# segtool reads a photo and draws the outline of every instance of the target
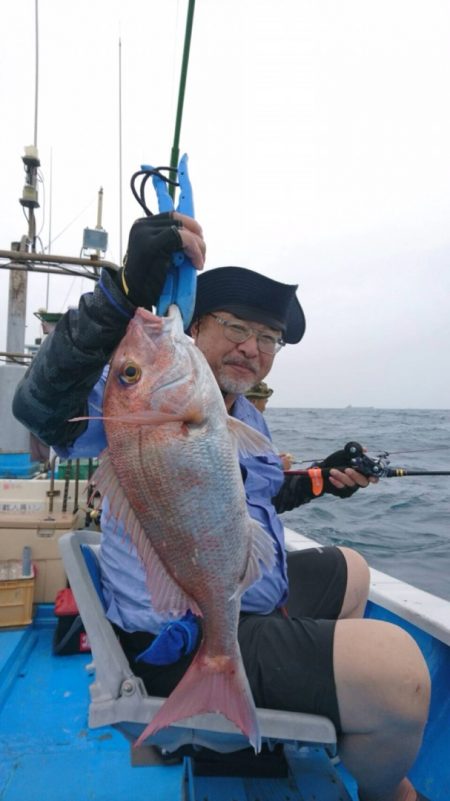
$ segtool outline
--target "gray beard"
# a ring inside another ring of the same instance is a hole
[[[226,394],[232,394],[234,395],[243,394],[251,388],[257,382],[256,377],[253,380],[249,379],[239,379],[233,380],[228,376],[222,374],[222,370],[218,372],[217,379],[220,389]]]

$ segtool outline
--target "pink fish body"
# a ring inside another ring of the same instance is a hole
[[[156,731],[188,716],[209,712],[219,712],[235,723],[259,751],[260,741],[254,703],[241,658],[237,637],[241,594],[260,577],[261,563],[272,567],[275,558],[271,539],[248,514],[237,452],[260,453],[272,447],[262,435],[228,415],[219,387],[202,353],[184,333],[178,308],[172,305],[169,317],[160,318],[143,309],[138,309],[114,355],[104,396],[104,417],[108,448],[97,474],[97,487],[109,497],[112,514],[124,523],[145,566],[153,606],[158,613],[181,617],[188,609],[202,617],[203,639],[191,666],[140,737],[139,744]]]

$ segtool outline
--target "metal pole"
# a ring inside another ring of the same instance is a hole
[[[25,150],[24,162],[26,169],[26,187],[32,192],[21,199],[22,205],[28,208],[28,236],[22,238],[19,251],[35,251],[36,239],[36,225],[34,207],[38,205],[36,188],[37,176],[37,169],[39,165],[37,154],[38,104],[39,55],[38,42],[38,0],[35,0],[35,101],[34,124],[34,144],[32,148]],[[25,347],[25,338],[28,276],[26,272],[14,270],[14,260],[12,261],[9,284],[7,336],[6,350],[13,352],[23,352]]]
[[[34,129],[34,146],[37,147],[38,118],[38,93],[39,71],[39,41],[38,18],[38,0],[35,0],[35,106]]]
[[[101,186],[98,193],[97,217],[97,223],[96,228],[102,230],[102,223],[103,201],[103,189]],[[100,249],[97,249],[96,252],[97,259],[100,259],[101,253]]]
[[[52,235],[52,147],[50,150],[50,174],[49,201],[49,223],[48,240],[47,253],[50,254],[51,253]],[[48,312],[49,306],[49,295],[50,277],[50,273],[47,274],[46,293],[46,303],[45,307]]]
[[[37,155],[38,118],[38,99],[39,77],[39,20],[38,16],[39,8],[39,0],[35,0],[35,101],[34,124],[34,147]],[[29,207],[29,222],[28,233],[29,247],[33,252],[36,248],[36,222],[35,218],[34,207]],[[37,170],[37,166],[30,168],[30,173],[31,181],[34,187],[36,186]]]
[[[8,314],[7,325],[6,352],[23,353],[25,348],[25,328],[27,297],[27,287],[28,275],[19,269],[14,268],[18,266],[13,261],[10,272],[9,281]],[[24,235],[21,241],[19,247],[22,252],[27,249],[27,239]]]
[[[0,250],[0,259],[9,259],[11,263],[4,265],[0,264],[0,268],[13,269],[13,262],[23,262],[31,264],[61,264],[76,265],[94,267],[106,267],[117,271],[119,266],[110,261],[85,258],[43,254],[23,252],[22,246],[20,250],[12,250],[8,251]],[[78,273],[84,277],[90,277],[97,281],[98,276]],[[32,271],[33,269],[27,266],[26,269]]]
[[[98,194],[97,218],[97,228],[102,228],[102,222],[103,200],[103,189],[104,188],[100,187]]]
[[[23,353],[25,349],[25,328],[27,297],[27,285],[28,277],[27,272],[20,269],[12,269],[10,270],[9,282],[8,315],[6,346],[6,352]]]
[[[171,153],[170,164],[171,168],[176,169],[179,161],[179,143],[183,110],[189,55],[195,5],[195,0],[189,0],[186,24],[184,45],[182,62],[180,80],[174,138]],[[175,187],[169,184],[169,193],[174,200]]]

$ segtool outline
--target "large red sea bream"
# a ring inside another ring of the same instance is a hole
[[[265,453],[271,446],[263,436],[228,415],[218,385],[202,353],[184,333],[178,307],[171,306],[169,317],[160,318],[145,310],[138,309],[112,359],[104,400],[104,422],[108,445],[96,478],[98,489],[109,497],[112,514],[123,521],[146,568],[152,603],[158,613],[181,617],[188,609],[202,617],[203,640],[190,667],[137,742],[175,721],[204,712],[219,712],[235,723],[258,751],[260,740],[254,704],[236,639],[241,595],[260,575],[261,562],[270,567],[275,559],[270,538],[248,514],[237,452]]]

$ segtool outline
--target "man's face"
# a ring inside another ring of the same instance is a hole
[[[256,336],[252,335],[245,341],[241,343],[232,342],[226,337],[224,328],[214,316],[207,314],[192,326],[191,332],[196,344],[204,354],[212,370],[221,389],[225,393],[234,395],[242,394],[267,376],[273,364],[274,354],[267,354],[259,350]],[[244,321],[225,311],[218,311],[213,313],[224,320],[229,320],[258,332],[269,334],[278,338],[282,333],[263,324],[250,321]]]

